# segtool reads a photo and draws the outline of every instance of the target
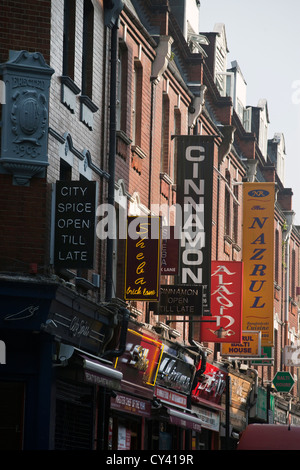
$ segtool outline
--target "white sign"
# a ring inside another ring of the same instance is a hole
[[[290,366],[299,367],[300,365],[300,346],[285,346],[283,353],[283,362],[286,366]]]

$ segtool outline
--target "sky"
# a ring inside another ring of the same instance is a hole
[[[237,60],[247,85],[247,105],[257,106],[259,99],[266,99],[269,113],[269,124],[268,139],[273,138],[275,133],[283,133],[285,141],[286,151],[285,177],[284,186],[293,190],[293,209],[296,213],[294,223],[300,226],[300,0],[201,0],[200,13],[200,33],[213,31],[215,23],[224,23],[229,52],[228,57],[228,69],[233,60]]]

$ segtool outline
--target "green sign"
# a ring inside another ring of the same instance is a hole
[[[261,350],[261,357],[257,359],[252,360],[251,363],[251,364],[256,365],[262,365],[260,366],[267,365],[271,365],[271,364],[273,360],[273,348],[271,347],[262,347]]]
[[[294,384],[294,380],[289,372],[279,371],[281,372],[277,372],[273,380],[273,384],[277,391],[278,392],[289,392],[293,386]]]

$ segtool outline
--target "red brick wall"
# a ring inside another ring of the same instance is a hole
[[[8,59],[8,50],[26,50],[30,52],[40,51],[43,55],[47,64],[50,58],[50,31],[51,9],[51,0],[28,0],[24,1],[8,0],[0,0],[0,62],[6,62]]]
[[[46,261],[46,214],[47,210],[46,199],[47,188],[45,179],[41,178],[33,178],[28,187],[16,186],[12,184],[12,177],[9,175],[0,175],[0,184],[1,188],[0,203],[0,271],[21,272],[28,273],[30,270],[30,264],[37,264],[39,274],[43,272]]]

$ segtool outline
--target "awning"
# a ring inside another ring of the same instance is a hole
[[[169,415],[170,423],[182,427],[186,429],[190,429],[194,430],[198,432],[201,432],[201,420],[195,416],[195,415],[188,411],[186,412],[181,412],[171,408],[167,408],[167,411]]]
[[[197,404],[205,406],[212,409],[220,411],[224,411],[224,406],[220,405],[209,400],[193,396],[192,397],[192,402],[195,404]]]
[[[121,390],[121,382],[123,375],[121,372],[114,369],[103,364],[99,361],[93,360],[85,355],[81,355],[83,360],[83,364],[85,379],[87,382],[104,387],[116,390]]]
[[[121,390],[121,381],[123,378],[123,374],[115,369],[110,361],[104,360],[87,352],[70,345],[62,343],[60,345],[60,356],[67,359],[68,366],[75,376],[88,383],[115,390]],[[78,371],[82,370],[82,373],[78,375]]]

